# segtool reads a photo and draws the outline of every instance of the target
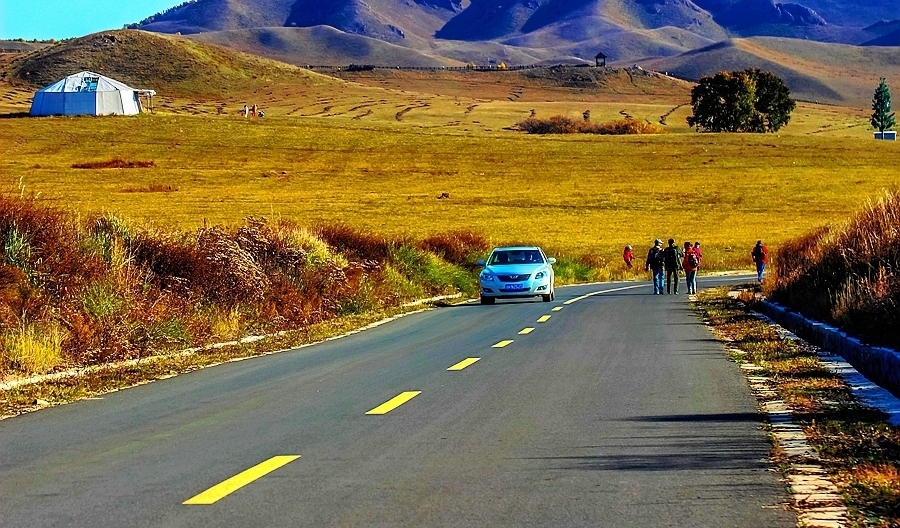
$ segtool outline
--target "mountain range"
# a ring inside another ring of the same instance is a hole
[[[458,50],[483,48],[518,48],[534,61],[556,61],[589,60],[600,50],[612,61],[632,61],[676,55],[735,37],[772,36],[857,45],[895,45],[900,43],[900,8],[893,0],[803,0],[799,3],[779,3],[771,0],[306,0],[191,0],[134,24],[132,28],[165,33],[195,34],[221,44],[236,42],[237,47],[253,47],[255,52],[278,51],[293,33],[280,31],[270,47],[260,29],[331,27],[346,37],[360,36],[414,50],[426,57],[468,61]],[[296,56],[293,63],[309,63],[313,57]],[[333,46],[339,38],[332,33],[324,46]],[[309,40],[309,33],[295,32],[296,39]]]

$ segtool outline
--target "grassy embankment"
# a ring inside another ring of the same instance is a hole
[[[304,330],[341,318],[378,315],[389,312],[409,301],[442,294],[476,294],[474,261],[488,248],[486,240],[468,233],[450,233],[418,240],[380,237],[342,226],[324,225],[308,229],[287,221],[272,222],[250,218],[237,228],[205,227],[193,232],[174,232],[134,226],[111,214],[81,218],[26,198],[0,197],[0,242],[4,254],[0,269],[0,377],[53,371],[61,367],[84,366],[145,357],[209,343],[286,330]]]
[[[900,348],[900,236],[900,191],[895,190],[885,194],[881,199],[869,203],[866,208],[843,223],[823,227],[783,244],[776,253],[771,282],[767,285],[767,293],[772,299],[783,303],[811,317],[834,324],[872,343]]]
[[[785,401],[792,410],[794,421],[803,425],[807,436],[819,455],[815,463],[823,465],[841,490],[850,514],[851,526],[892,527],[900,525],[900,429],[887,425],[883,413],[860,405],[841,377],[824,368],[814,351],[793,341],[783,341],[769,326],[750,314],[745,303],[726,297],[726,289],[700,291],[698,305],[714,332],[728,340],[730,348],[740,350],[731,357],[738,362],[748,361],[763,368],[763,373],[770,378],[778,399]],[[788,462],[777,449],[773,455],[782,463]]]

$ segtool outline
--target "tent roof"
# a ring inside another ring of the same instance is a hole
[[[100,92],[123,91],[134,91],[136,90],[120,82],[93,72],[84,71],[67,77],[40,90],[40,92]]]

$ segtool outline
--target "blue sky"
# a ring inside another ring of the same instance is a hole
[[[87,34],[109,29],[121,29],[123,25],[138,21],[170,7],[181,4],[183,0],[89,0],[0,0],[0,39],[22,38],[29,39],[59,39],[82,36]]]

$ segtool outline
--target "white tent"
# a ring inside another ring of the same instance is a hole
[[[68,115],[134,115],[140,113],[142,107],[139,96],[152,96],[157,94],[152,90],[137,90],[117,81],[92,72],[85,71],[67,77],[36,92],[33,101],[30,112],[31,116]]]

